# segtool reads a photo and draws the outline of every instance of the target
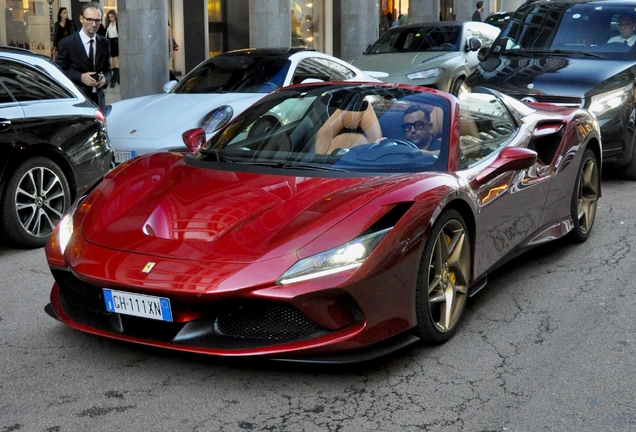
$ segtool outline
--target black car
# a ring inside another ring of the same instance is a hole
[[[107,135],[105,115],[47,58],[22,49],[2,46],[0,51],[0,223],[5,242],[18,247],[40,247],[45,244],[50,233],[74,199],[96,180],[109,171],[113,162],[113,151]]]
[[[603,144],[603,164],[626,178],[636,179],[635,131],[636,51],[635,37],[627,43],[619,43],[619,21],[628,17],[636,22],[636,0],[600,1],[580,0],[558,1],[539,1],[521,6],[513,15],[489,50],[480,51],[480,63],[475,71],[465,82],[463,89],[467,91],[476,86],[484,86],[526,101],[548,102],[563,105],[584,107],[595,115],[599,123]]]

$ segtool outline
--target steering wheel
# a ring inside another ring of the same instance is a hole
[[[448,49],[449,50],[453,50],[455,48],[454,44],[448,43],[444,43],[439,46],[440,50],[444,50]]]
[[[260,135],[266,134],[281,125],[276,117],[269,115],[265,115],[257,120],[251,127],[247,137],[250,138]]]

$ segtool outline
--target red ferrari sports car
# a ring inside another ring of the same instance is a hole
[[[159,153],[133,159],[112,170],[70,208],[51,236],[45,251],[55,280],[46,312],[74,329],[119,340],[179,350],[223,356],[251,356],[298,361],[346,363],[370,359],[420,340],[426,344],[443,344],[457,331],[468,297],[485,285],[488,273],[507,260],[532,247],[566,235],[578,243],[590,236],[600,191],[601,144],[597,122],[587,111],[544,104],[526,104],[487,89],[456,97],[435,90],[391,84],[320,83],[297,86],[274,92],[236,118],[205,144],[202,129],[183,134],[193,154]]]

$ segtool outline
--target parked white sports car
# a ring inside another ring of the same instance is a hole
[[[205,129],[207,138],[233,118],[255,102],[277,88],[308,81],[379,81],[368,74],[338,58],[314,51],[300,48],[282,49],[256,49],[232,51],[215,56],[201,63],[179,82],[171,81],[164,86],[165,93],[129,99],[114,103],[107,108],[108,133],[115,150],[115,159],[118,164],[141,154],[165,151],[188,151],[180,136],[187,130],[198,127]]]

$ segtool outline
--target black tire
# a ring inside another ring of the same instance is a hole
[[[459,94],[461,90],[464,80],[463,78],[458,78],[452,83],[450,94],[451,92],[454,96],[459,97]]]
[[[628,180],[636,180],[636,144],[634,142],[632,152],[632,157],[629,163],[619,169],[619,173],[621,178]]]
[[[52,161],[44,157],[35,157],[25,161],[13,172],[7,183],[2,199],[2,216],[3,228],[6,239],[14,246],[30,248],[44,247],[50,234],[63,215],[64,211],[71,205],[71,195],[68,182],[62,170]]]
[[[417,324],[413,331],[426,345],[436,345],[446,342],[454,335],[463,314],[468,296],[468,285],[471,277],[472,257],[470,238],[466,225],[460,213],[454,210],[449,210],[442,214],[434,225],[425,246],[420,266],[416,290],[416,306]]]
[[[576,181],[571,200],[571,214],[573,221],[574,227],[569,234],[572,241],[576,243],[580,243],[586,241],[590,234],[594,223],[600,189],[600,179],[598,162],[593,151],[589,149],[586,149],[579,167]]]

